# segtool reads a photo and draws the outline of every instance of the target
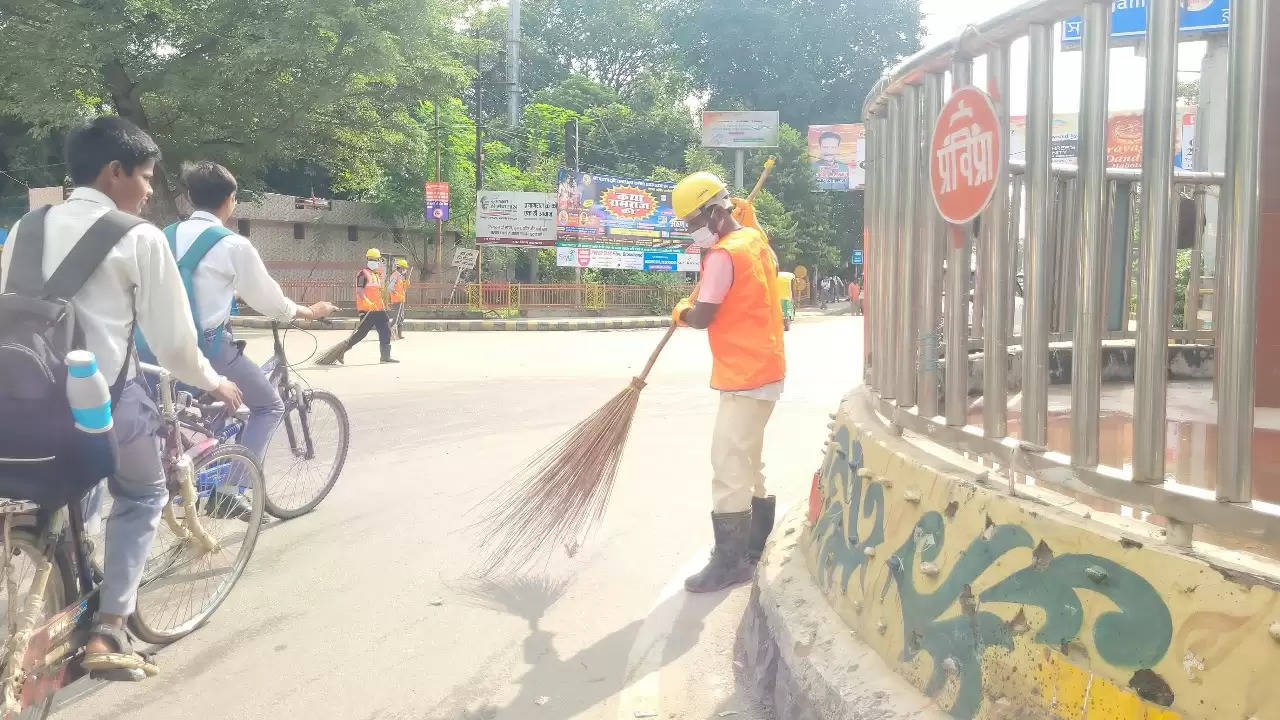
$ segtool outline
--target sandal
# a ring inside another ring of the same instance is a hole
[[[99,623],[90,630],[90,637],[101,637],[115,646],[117,652],[106,652],[86,653],[81,662],[83,669],[95,674],[101,673],[108,679],[117,679],[112,676],[122,672],[120,679],[135,679],[138,670],[146,677],[153,677],[159,673],[159,667],[152,662],[152,656],[135,651],[125,630],[107,624]]]

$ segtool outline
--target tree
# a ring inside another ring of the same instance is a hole
[[[60,133],[41,133],[29,123],[0,115],[0,228],[9,227],[28,209],[28,188],[61,185],[65,174],[61,147],[63,138]]]
[[[415,0],[276,0],[270,3],[218,0],[172,3],[143,0],[8,0],[0,17],[0,107],[39,128],[67,126],[95,113],[116,112],[150,132],[165,150],[167,168],[188,157],[219,159],[241,175],[255,176],[273,163],[311,162],[332,171],[336,187],[358,191],[376,180],[375,155],[411,137],[409,109],[421,98],[456,92],[468,77],[457,58],[467,41],[451,27],[464,0],[446,0],[425,5]],[[161,221],[176,216],[172,185],[162,167],[153,212]]]
[[[560,79],[559,72],[573,72],[625,94],[645,73],[670,65],[675,55],[675,47],[661,20],[677,5],[671,0],[531,0],[526,3],[523,16],[527,50],[535,71],[529,82],[531,87],[538,88],[556,84]],[[537,70],[542,70],[551,77],[540,78]]]
[[[919,0],[778,0],[766,3],[755,0],[693,0],[683,12],[669,14],[669,25],[695,82],[710,92],[710,106],[719,108],[740,102],[746,109],[779,110],[783,121],[803,130],[809,124],[855,122],[861,117],[862,101],[888,65],[919,49],[922,34]]]

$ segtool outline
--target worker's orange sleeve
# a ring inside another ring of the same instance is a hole
[[[732,217],[745,227],[751,228],[765,235],[764,230],[760,227],[754,206],[748,200],[741,198],[731,198],[734,207],[731,213]]]

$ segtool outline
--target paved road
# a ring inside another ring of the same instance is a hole
[[[708,452],[716,396],[706,388],[710,360],[704,337],[694,330],[678,332],[644,391],[609,513],[600,531],[572,558],[560,557],[534,576],[477,582],[467,511],[510,477],[520,461],[608,399],[637,371],[662,330],[593,333],[414,333],[394,346],[402,365],[378,365],[376,343],[368,342],[349,353],[347,367],[303,369],[310,383],[336,391],[348,406],[355,432],[346,471],[334,491],[314,514],[266,530],[243,580],[207,627],[160,653],[161,677],[138,685],[84,685],[66,698],[56,716],[92,720],[278,719],[341,720],[546,720],[660,718],[762,720],[735,687],[731,648],[748,589],[692,598],[680,590],[681,579],[704,561],[710,546]],[[861,375],[861,319],[814,317],[798,321],[788,335],[789,376],[786,393],[769,428],[766,456],[772,486],[784,507],[803,500],[820,459],[828,415]],[[304,357],[314,343],[308,335],[289,334],[290,357]],[[254,335],[248,352],[259,359],[269,351],[269,337]],[[324,347],[341,335],[330,331],[319,338]]]

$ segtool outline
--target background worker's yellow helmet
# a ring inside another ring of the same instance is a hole
[[[395,263],[396,267],[401,268],[408,268],[408,263],[405,258],[398,258]]]
[[[381,255],[380,251],[376,248],[371,248],[367,250],[366,256],[367,260],[381,260]]]
[[[685,219],[714,200],[722,199],[727,203],[728,193],[726,184],[717,176],[708,172],[696,172],[682,179],[675,187],[672,193],[672,205],[677,218]]]

